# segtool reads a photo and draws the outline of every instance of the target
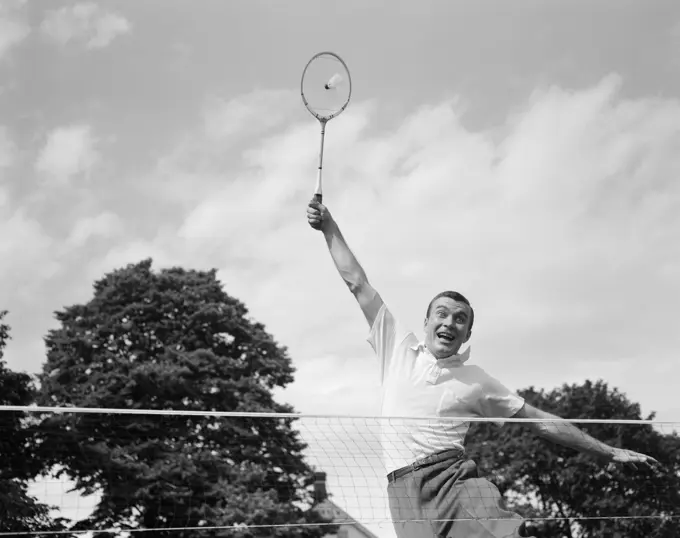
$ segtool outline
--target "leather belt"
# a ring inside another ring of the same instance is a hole
[[[455,456],[456,460],[461,458],[465,452],[458,449],[448,449],[417,460],[413,463],[389,473],[387,476],[388,482],[391,483],[407,475],[408,474],[426,466],[448,459]]]

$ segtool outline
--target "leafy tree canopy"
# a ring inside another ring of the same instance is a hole
[[[29,481],[43,472],[42,461],[36,456],[35,431],[30,417],[20,412],[1,411],[0,416],[0,532],[30,532],[44,530],[63,530],[62,519],[53,520],[50,515],[50,507],[39,502],[28,493]],[[10,337],[10,327],[4,321],[8,311],[0,311],[0,405],[13,406],[27,406],[32,404],[35,390],[29,374],[15,372],[9,369],[4,360],[4,350]]]
[[[94,284],[94,296],[88,303],[73,305],[55,314],[61,325],[46,336],[48,355],[41,377],[40,402],[44,405],[129,409],[290,413],[291,407],[273,401],[272,389],[292,382],[294,370],[285,348],[278,345],[261,324],[248,319],[246,307],[224,291],[214,272],[174,268],[153,272],[151,259],[109,273]],[[200,416],[67,413],[46,417],[42,428],[51,448],[45,455],[53,465],[62,465],[84,495],[97,492],[102,496],[91,518],[80,523],[81,527],[141,526],[145,528],[252,525],[281,525],[324,521],[306,507],[311,501],[312,470],[301,456],[305,446],[292,426],[293,419],[241,418]],[[203,532],[209,536],[295,536],[317,538],[324,534],[324,528],[314,525],[307,527],[277,527]],[[195,536],[196,530],[171,536]],[[160,529],[151,536],[167,536]]]

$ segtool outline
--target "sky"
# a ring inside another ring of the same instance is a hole
[[[227,292],[241,300],[289,352],[297,371],[294,383],[276,395],[302,413],[373,416],[379,414],[378,368],[366,339],[368,328],[360,309],[335,270],[321,234],[309,228],[304,214],[315,185],[319,126],[302,105],[298,88],[303,67],[315,53],[328,50],[341,54],[352,74],[352,100],[346,111],[327,125],[324,161],[324,199],[375,288],[399,318],[420,336],[427,302],[443,289],[456,289],[470,298],[476,313],[471,359],[514,391],[531,386],[547,389],[588,379],[604,379],[662,420],[680,421],[677,311],[680,294],[680,6],[675,1],[452,2],[422,0],[319,2],[216,1],[75,2],[7,0],[0,5],[0,299],[13,333],[5,357],[11,369],[38,372],[44,360],[43,335],[56,325],[52,312],[90,299],[93,282],[112,270],[151,256],[156,267],[216,268]],[[312,448],[328,456],[330,448],[311,430]],[[330,487],[342,490],[338,473],[332,474]]]

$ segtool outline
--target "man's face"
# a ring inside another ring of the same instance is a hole
[[[471,312],[469,306],[464,303],[456,301],[447,297],[440,297],[433,304],[429,316],[425,321],[425,343],[430,352],[437,358],[445,358],[457,354],[460,348],[470,337],[469,325]]]

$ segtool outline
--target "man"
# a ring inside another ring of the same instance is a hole
[[[383,450],[388,472],[388,495],[393,524],[399,538],[508,538],[529,535],[521,516],[505,510],[499,490],[488,481],[479,477],[474,461],[465,458],[464,443],[469,423],[454,422],[450,417],[481,416],[502,419],[512,417],[547,420],[543,422],[529,422],[528,426],[536,434],[551,441],[585,452],[612,462],[640,462],[650,465],[657,461],[645,455],[609,446],[596,440],[569,423],[554,423],[555,416],[535,408],[513,393],[479,367],[467,364],[470,348],[459,354],[461,346],[470,339],[475,314],[468,300],[457,292],[444,292],[436,296],[427,308],[424,326],[425,338],[422,342],[400,325],[375,289],[371,286],[363,269],[347,245],[337,224],[326,207],[312,200],[307,209],[308,223],[315,229],[322,231],[336,268],[359,304],[370,327],[368,340],[379,359],[382,390],[381,414],[392,417],[444,417],[441,421],[414,420],[406,427],[383,435]]]

